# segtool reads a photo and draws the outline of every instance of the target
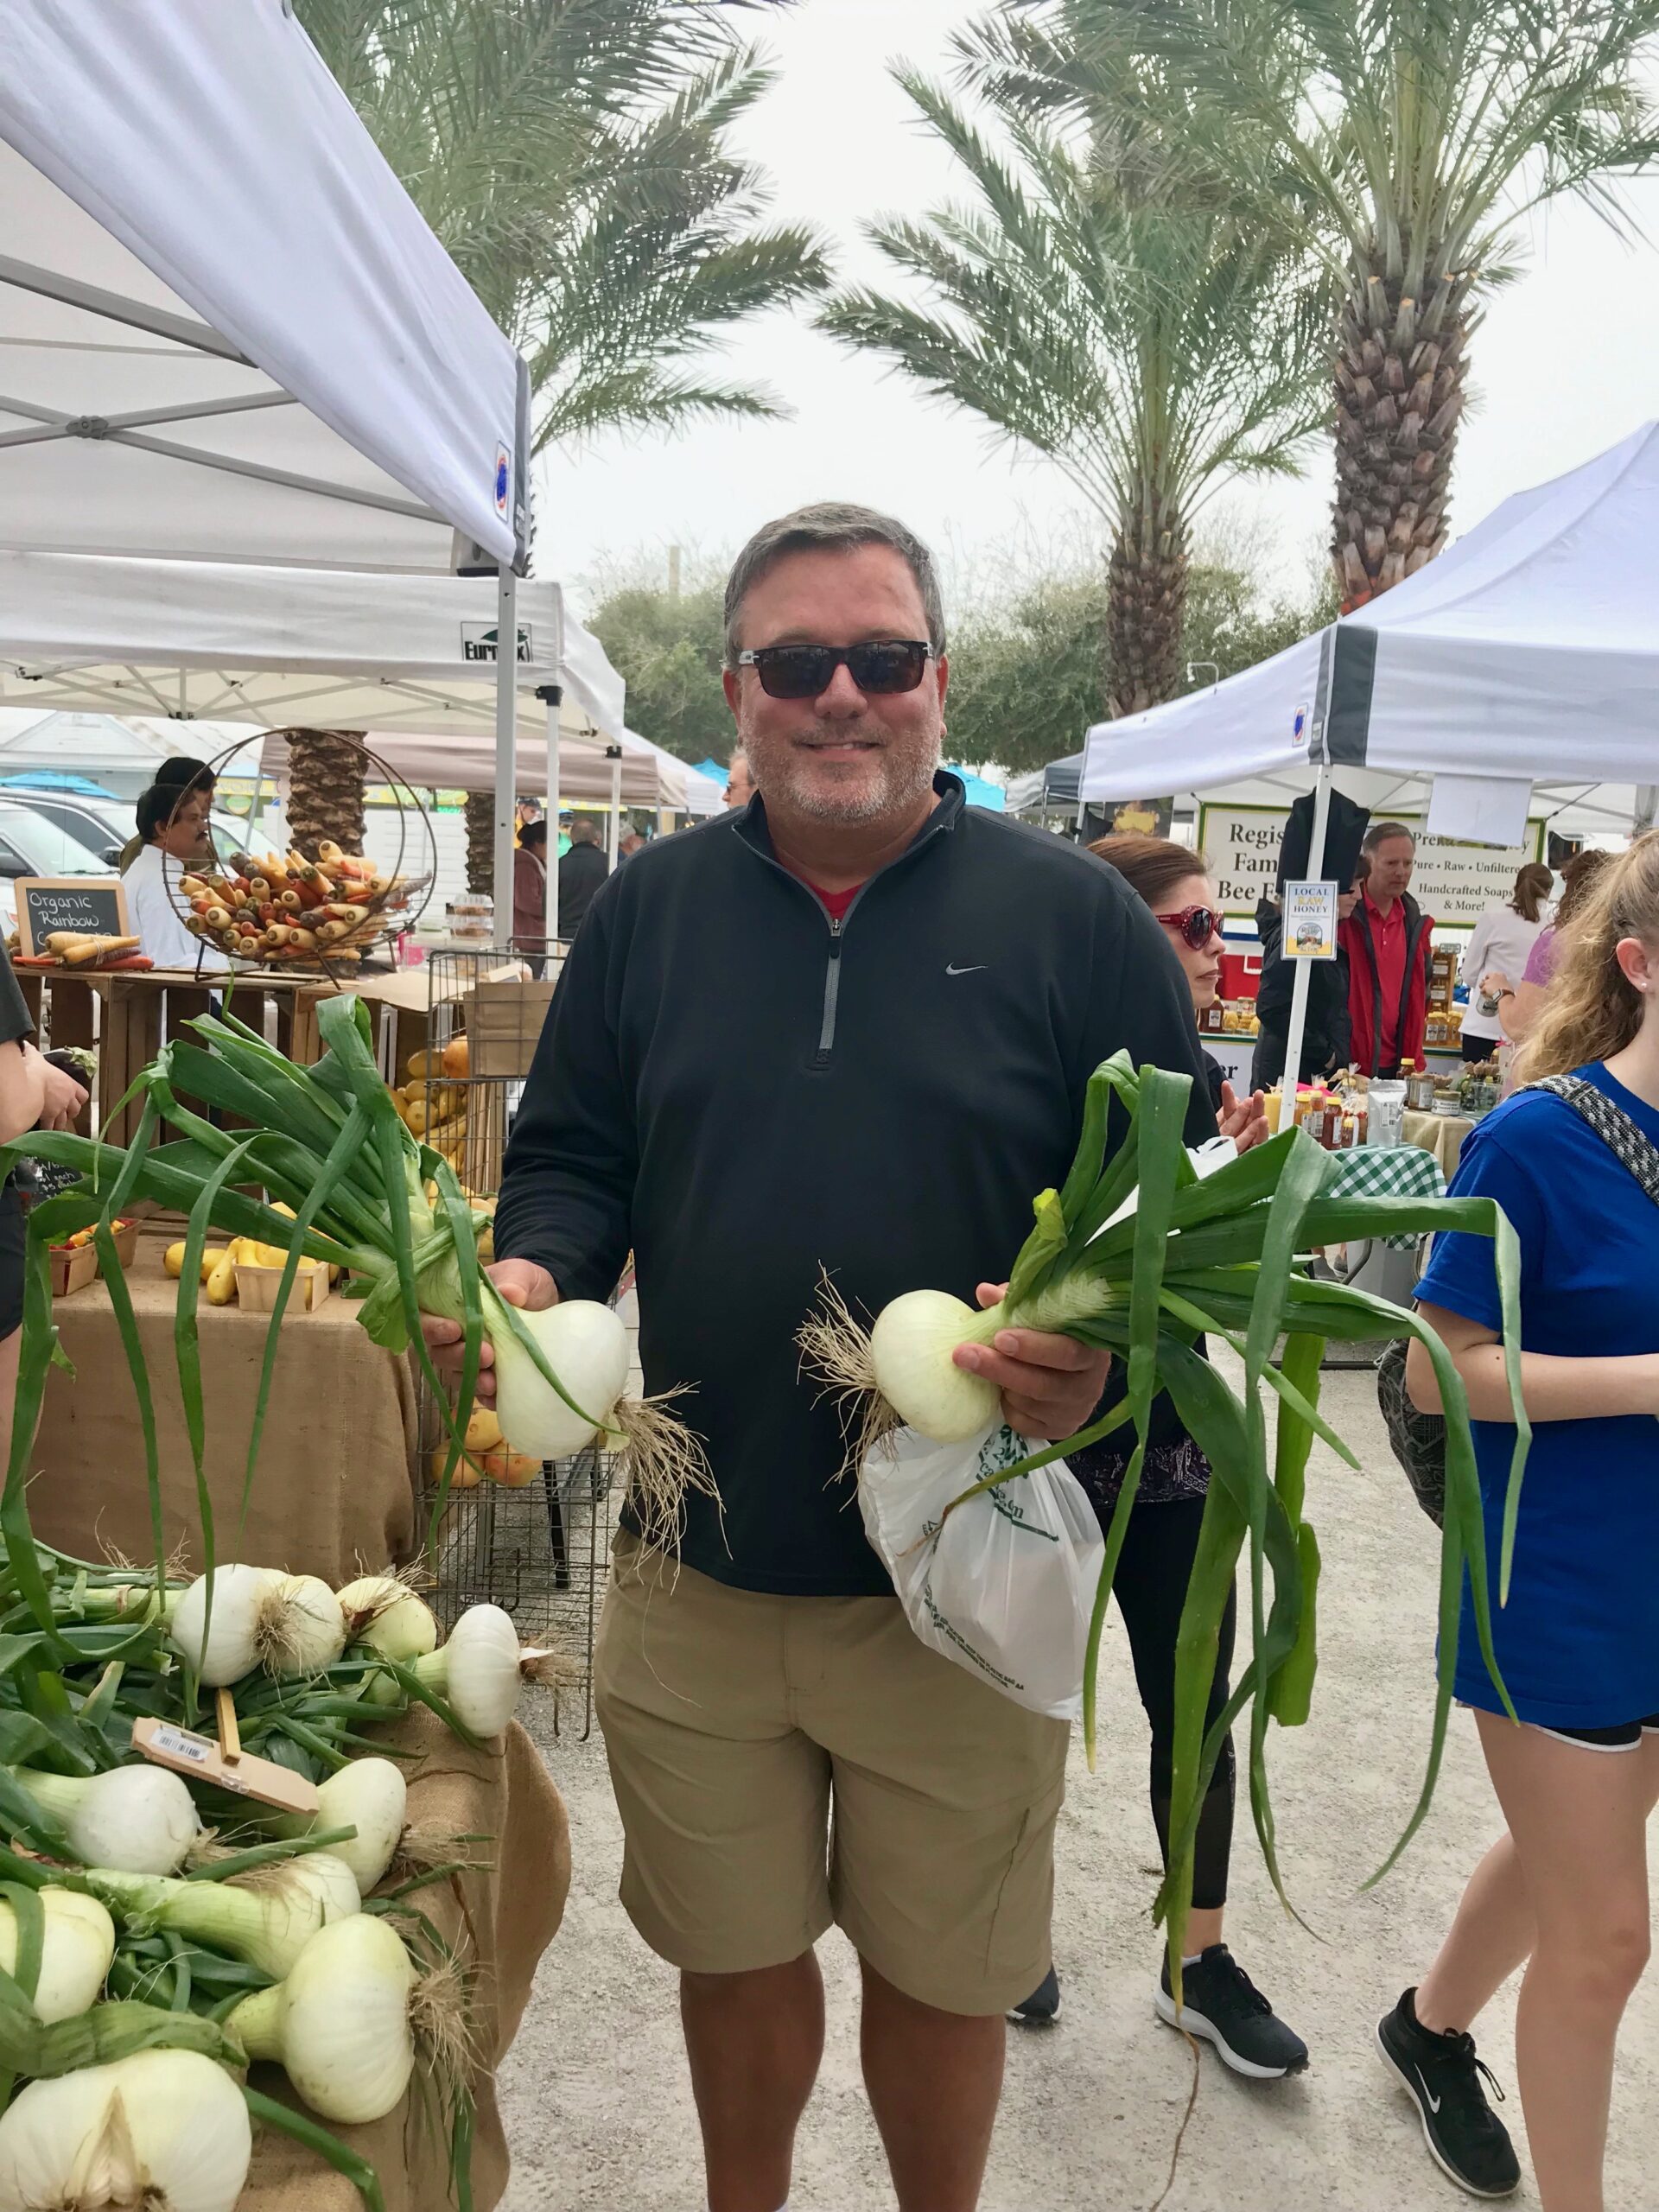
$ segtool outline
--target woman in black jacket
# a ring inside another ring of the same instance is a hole
[[[1127,1630],[1137,1685],[1150,1728],[1150,1798],[1160,1850],[1167,1864],[1177,1637],[1211,1478],[1210,1465],[1163,1394],[1154,1403],[1146,1457],[1112,1592]],[[1276,2015],[1227,1948],[1222,1936],[1234,1811],[1234,1757],[1228,1739],[1198,1820],[1180,2026],[1211,2041],[1229,2068],[1251,2079],[1275,2079],[1306,2065],[1306,2046]],[[1090,849],[1120,872],[1162,925],[1187,977],[1196,1015],[1215,1001],[1220,967],[1221,927],[1214,889],[1199,854],[1171,840],[1136,835],[1103,837]],[[1103,1529],[1109,1526],[1134,1446],[1120,1434],[1067,1455],[1067,1464],[1090,1498]],[[1217,1062],[1205,1054],[1219,1129],[1245,1149],[1268,1134],[1258,1096],[1236,1102]],[[1217,1718],[1227,1701],[1236,1605],[1230,1596],[1221,1628],[1205,1727]],[[1052,2018],[1059,2008],[1058,1978],[1052,1968],[1044,1984],[1013,2017],[1027,2021]],[[1166,1963],[1154,1998],[1158,2018],[1177,2024]]]

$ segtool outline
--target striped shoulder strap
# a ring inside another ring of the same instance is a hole
[[[1618,1105],[1598,1086],[1581,1077],[1564,1074],[1521,1087],[1524,1090],[1552,1092],[1577,1113],[1614,1153],[1650,1199],[1659,1205],[1659,1149]]]

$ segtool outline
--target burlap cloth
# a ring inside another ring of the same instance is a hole
[[[526,2005],[537,1964],[560,1925],[571,1875],[569,1840],[564,1804],[527,1735],[515,1724],[493,1754],[470,1751],[427,1713],[410,1716],[391,1739],[423,1752],[423,1764],[410,1767],[409,1821],[454,1834],[484,1833],[495,1843],[471,1846],[494,1866],[417,1892],[414,1900],[452,1943],[465,1944],[479,1967],[478,2048],[491,2069],[512,2043]],[[450,2202],[447,2145],[412,2099],[374,2126],[332,2129],[376,2167],[388,2212],[438,2212]],[[285,2136],[261,2133],[238,2212],[361,2212],[361,2202],[353,2186]],[[477,2132],[472,2163],[475,2212],[490,2212],[505,2192],[510,2163],[489,2069],[476,2080]],[[279,2070],[262,2064],[254,2072],[255,2087],[296,2103]]]
[[[214,1511],[218,1557],[320,1575],[333,1585],[410,1558],[417,1548],[416,1409],[410,1364],[372,1344],[357,1321],[358,1306],[334,1294],[316,1312],[285,1317],[245,1529],[238,1530],[246,1449],[270,1317],[201,1303],[200,1328],[208,1485]],[[103,1281],[54,1302],[54,1319],[76,1375],[54,1371],[48,1384],[29,1495],[30,1518],[41,1540],[79,1558],[100,1558],[114,1551],[141,1563],[154,1557],[137,1397]],[[129,1280],[156,1412],[166,1539],[200,1569],[199,1515],[172,1339],[178,1286],[162,1273],[163,1241],[143,1236]]]

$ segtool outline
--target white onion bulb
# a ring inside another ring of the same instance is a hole
[[[957,1367],[951,1356],[962,1344],[985,1344],[1007,1320],[1000,1307],[979,1312],[947,1293],[924,1289],[905,1294],[886,1305],[872,1327],[869,1347],[872,1368],[880,1393],[910,1427],[940,1443],[964,1441],[999,1418],[1000,1392],[989,1381]]]
[[[0,2119],[0,2212],[105,2212],[105,2208],[143,2206],[147,2212],[233,2212],[245,2183],[251,2154],[251,2128],[246,2105],[233,2079],[213,2062],[198,2054],[158,2050],[25,2085]]]
[[[491,1332],[496,1377],[496,1408],[505,1438],[512,1452],[544,1460],[567,1458],[588,1446],[600,1428],[607,1427],[627,1380],[631,1356],[627,1329],[613,1309],[594,1301],[573,1300],[536,1311],[521,1311],[518,1317],[534,1336],[554,1373],[588,1419],[573,1411],[540,1373],[531,1357],[505,1322]]]
[[[200,1829],[200,1821],[186,1784],[176,1774],[147,1764],[133,1764],[87,1777],[68,1777],[20,1767],[10,1771],[41,1808],[58,1818],[80,1863],[144,1874],[171,1874],[181,1866]]]
[[[360,1915],[325,1929],[308,1943],[283,1982],[243,2000],[226,2024],[251,2056],[280,2063],[303,2101],[323,2119],[347,2124],[371,2123],[393,2110],[407,2089],[416,2056],[408,2010],[416,1974],[403,1942],[387,1921]]]

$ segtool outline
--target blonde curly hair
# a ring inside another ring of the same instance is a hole
[[[1606,1058],[1630,1046],[1642,1025],[1646,1000],[1624,975],[1616,956],[1619,942],[1635,938],[1659,955],[1659,830],[1649,830],[1603,868],[1561,931],[1557,964],[1537,1027],[1518,1056],[1516,1072],[1522,1081],[1535,1081]]]

